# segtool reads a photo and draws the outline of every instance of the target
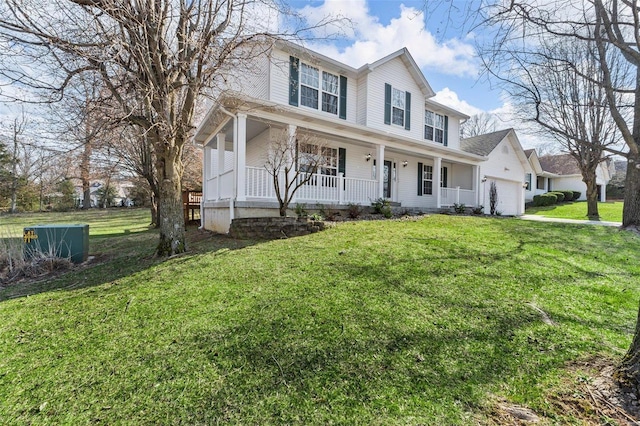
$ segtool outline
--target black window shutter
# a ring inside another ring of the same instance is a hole
[[[417,195],[419,196],[423,195],[423,163],[419,162],[418,163],[418,184]]]
[[[445,115],[444,118],[444,133],[443,142],[444,146],[448,146],[448,116]]]
[[[411,107],[411,95],[409,91],[405,92],[406,96],[405,97],[405,128],[406,130],[410,130],[410,125],[411,117],[410,113]]]
[[[385,83],[385,96],[384,117],[384,123],[388,125],[392,124],[391,123],[391,85]]]
[[[289,104],[293,106],[298,106],[299,75],[299,59],[292,56],[290,56],[290,67],[289,90]]]
[[[339,115],[339,119],[346,119],[347,107],[347,77],[344,76],[340,76],[340,92]]]
[[[442,173],[441,180],[441,185],[439,186],[446,188],[448,187],[447,178],[448,178],[447,173],[447,167],[442,167],[441,170],[441,175]]]
[[[346,149],[344,148],[339,148],[338,159],[338,173],[342,173],[343,177],[347,176],[346,175]],[[346,181],[347,180],[343,181],[343,190],[346,190]]]

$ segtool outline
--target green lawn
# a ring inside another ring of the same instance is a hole
[[[575,202],[565,203],[557,205],[541,207],[531,207],[526,210],[526,214],[531,214],[544,216],[548,217],[570,219],[587,220],[587,205],[586,201]],[[622,218],[623,202],[610,202],[598,203],[598,209],[601,221],[622,222]]]
[[[557,395],[578,393],[587,373],[568,373],[569,364],[594,358],[619,359],[632,338],[640,295],[640,265],[635,261],[640,244],[637,235],[612,228],[541,223],[518,220],[432,215],[417,221],[346,222],[311,236],[266,242],[237,241],[224,237],[208,237],[190,228],[192,253],[162,261],[152,256],[157,235],[152,232],[116,233],[89,250],[105,261],[88,269],[75,271],[31,289],[21,286],[0,290],[0,341],[0,424],[347,424],[380,425],[403,424],[451,425],[488,424],[496,401],[505,400],[530,407],[555,424],[582,424],[569,410],[552,402]],[[556,325],[546,325],[536,307],[546,312]],[[29,297],[11,298],[29,292]]]

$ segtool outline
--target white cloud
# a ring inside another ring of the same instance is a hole
[[[477,76],[478,68],[475,58],[473,46],[467,42],[454,38],[441,42],[426,28],[422,10],[400,4],[400,15],[390,20],[389,25],[383,25],[376,17],[369,14],[369,10],[365,0],[340,1],[336,0],[326,0],[323,4],[317,7],[306,6],[299,11],[310,22],[318,22],[329,16],[350,19],[351,25],[341,25],[340,30],[352,43],[346,47],[341,49],[332,44],[320,43],[311,43],[310,47],[328,56],[357,68],[366,63],[370,63],[404,47],[408,48],[419,67],[430,69],[446,74],[458,76]]]
[[[437,102],[454,109],[462,112],[470,116],[482,113],[484,111],[470,104],[466,101],[459,98],[458,94],[447,87],[437,92],[433,99]]]

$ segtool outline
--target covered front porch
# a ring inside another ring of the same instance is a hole
[[[460,204],[470,207],[477,207],[479,198],[479,180],[478,166],[467,159],[441,156],[425,144],[414,142],[412,147],[388,137],[381,138],[370,131],[358,135],[345,129],[330,128],[312,123],[283,123],[265,115],[231,114],[203,141],[204,149],[202,220],[204,228],[226,233],[233,218],[274,216],[278,215],[278,205],[273,175],[265,166],[265,153],[274,132],[285,132],[290,135],[312,134],[323,143],[323,154],[328,157],[326,165],[311,175],[299,172],[296,178],[309,180],[298,189],[289,205],[292,214],[296,204],[337,206],[356,204],[367,206],[381,198],[391,201],[394,205],[413,210],[431,211]],[[277,177],[281,187],[286,177],[284,170],[280,170]]]

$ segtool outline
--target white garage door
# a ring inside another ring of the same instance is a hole
[[[503,215],[516,215],[521,213],[518,208],[521,201],[519,195],[519,190],[522,188],[520,183],[490,178],[485,183],[485,190],[484,199],[485,213],[490,213],[490,199],[489,194],[490,184],[493,180],[496,184],[497,190],[497,205],[496,210]]]

